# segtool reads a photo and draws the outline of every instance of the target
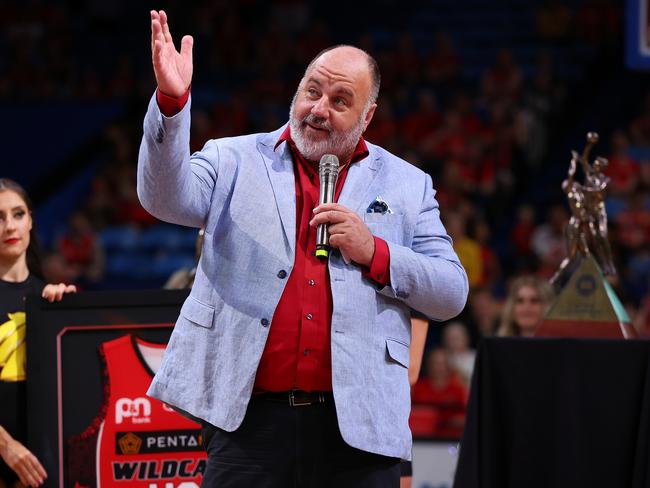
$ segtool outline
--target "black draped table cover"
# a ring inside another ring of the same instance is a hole
[[[480,345],[476,361],[464,435],[461,443],[454,488],[597,488],[650,488],[650,340],[558,339],[489,338]]]

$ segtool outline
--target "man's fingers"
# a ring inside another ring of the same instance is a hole
[[[155,36],[154,35],[154,28],[153,23],[154,25],[154,20],[158,20],[158,15],[156,11],[152,10],[150,13],[151,19],[151,40],[152,50],[153,52]]]
[[[328,232],[330,236],[338,234],[342,234],[351,227],[347,226],[343,223],[338,223],[336,224],[330,224],[328,227]]]
[[[152,20],[152,42],[156,42],[157,41],[161,43],[161,47],[164,42],[164,37],[162,33],[162,28],[159,20]]]
[[[322,204],[317,206],[314,210],[314,214],[322,213],[326,211],[335,210],[342,212],[349,213],[355,213],[346,207],[338,203],[328,203],[326,204]]]
[[[340,248],[342,238],[340,234],[330,234],[329,239],[329,243],[331,247],[336,248]]]
[[[155,40],[153,49],[152,58],[155,67],[161,66],[160,65],[162,61],[162,45],[160,41],[159,40]]]
[[[182,38],[181,43],[181,55],[187,60],[191,61],[192,57],[193,41],[193,36],[187,35]]]
[[[173,43],[172,37],[169,28],[167,16],[166,12],[162,9],[160,12],[160,19],[162,30],[162,32],[164,36],[164,40],[167,42]]]
[[[325,210],[327,211],[322,211],[314,216],[310,222],[310,225],[315,226],[319,225],[323,223],[338,223],[343,222],[349,218],[349,216],[347,213],[337,210]]]

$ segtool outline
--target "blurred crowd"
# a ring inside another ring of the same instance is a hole
[[[418,33],[403,26],[379,29],[377,18],[390,12],[405,21],[436,10],[436,2],[406,6],[394,1],[378,2],[373,16],[365,7],[352,7],[344,22],[313,2],[244,0],[233,7],[228,1],[204,1],[164,4],[176,35],[191,33],[195,39],[191,150],[199,150],[207,139],[276,129],[287,121],[290,101],[307,62],[324,47],[343,42],[355,44],[376,56],[382,73],[382,86],[376,115],[364,138],[397,154],[432,175],[444,223],[470,279],[471,293],[465,312],[453,322],[430,329],[421,379],[413,388],[414,425],[422,421],[428,435],[456,437],[462,427],[474,357],[480,338],[491,334],[531,336],[551,298],[547,282],[566,255],[564,231],[570,214],[557,181],[551,183],[558,192],[546,199],[531,199],[551,164],[569,167],[569,153],[562,159],[550,151],[564,129],[567,105],[583,85],[565,76],[557,53],[571,46],[582,46],[596,58],[599,52],[620,45],[620,5],[606,0],[522,2],[515,7],[530,11],[527,42],[536,49],[533,58],[522,66],[512,45],[484,51],[490,56],[479,74],[462,58],[467,46],[460,46],[453,30],[430,32],[424,43]],[[147,11],[126,1],[105,2],[75,0],[55,2],[14,0],[2,5],[0,21],[0,102],[55,101],[59,102],[112,101],[124,105],[124,116],[104,129],[105,163],[97,170],[87,197],[68,218],[68,225],[52,243],[44,266],[49,281],[69,281],[97,289],[107,280],[107,257],[100,238],[105,229],[121,225],[143,230],[159,223],[141,208],[136,195],[135,172],[142,117],[155,86],[150,67]],[[650,334],[650,91],[636,113],[604,138],[599,154],[609,158],[607,207],[614,258],[619,274],[611,281],[641,335]]]

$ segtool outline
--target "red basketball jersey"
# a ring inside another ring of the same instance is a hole
[[[103,488],[128,486],[134,488],[199,488],[206,465],[206,454],[201,445],[201,432],[198,424],[182,416],[160,401],[146,396],[146,392],[152,380],[153,373],[143,358],[138,345],[165,349],[163,345],[151,344],[129,336],[123,337],[103,343],[101,347],[106,363],[109,391],[105,416],[99,427],[96,452],[96,486]]]

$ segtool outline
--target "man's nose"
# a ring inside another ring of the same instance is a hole
[[[314,104],[311,110],[311,113],[316,116],[326,119],[328,115],[329,111],[328,103],[326,97],[323,96]]]

